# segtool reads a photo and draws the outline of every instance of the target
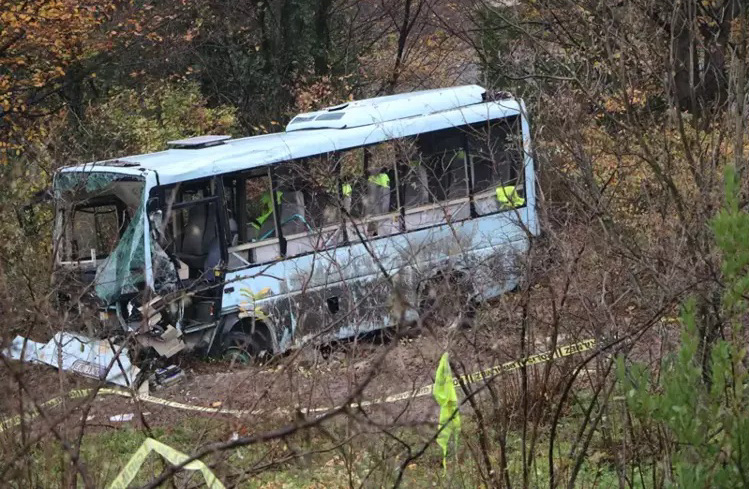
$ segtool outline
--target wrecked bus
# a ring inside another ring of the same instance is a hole
[[[251,356],[282,352],[305,343],[343,338],[417,319],[430,279],[458,273],[472,299],[492,298],[515,287],[519,276],[513,264],[538,231],[529,127],[523,103],[503,93],[495,94],[474,85],[401,94],[351,102],[294,117],[283,132],[238,139],[227,136],[204,136],[169,142],[168,150],[63,168],[55,176],[55,283],[68,307],[96,310],[86,327],[101,337],[132,337],[167,357],[186,348]]]

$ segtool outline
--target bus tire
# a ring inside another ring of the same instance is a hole
[[[236,327],[224,336],[222,353],[225,358],[238,363],[247,365],[257,361],[261,361],[270,357],[273,352],[272,341],[269,329],[262,323],[256,324],[253,332],[248,331],[247,328]]]

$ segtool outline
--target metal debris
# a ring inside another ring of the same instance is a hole
[[[127,348],[114,345],[111,341],[92,339],[77,333],[58,332],[47,344],[32,341],[21,336],[16,337],[9,348],[2,352],[5,356],[18,360],[33,363],[43,363],[65,371],[74,372],[87,377],[126,387],[133,386],[141,369],[131,364]]]

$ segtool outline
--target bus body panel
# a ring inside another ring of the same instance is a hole
[[[227,273],[222,302],[222,315],[229,315],[239,310],[248,311],[258,308],[267,312],[281,351],[312,341],[340,339],[391,326],[398,320],[397,307],[392,303],[394,290],[404,293],[406,302],[415,304],[419,281],[447,268],[469,272],[475,294],[484,299],[490,299],[514,288],[519,280],[513,261],[528,248],[528,228],[534,222],[532,208],[524,208],[379,238],[289,258],[266,265],[262,264]],[[329,313],[327,302],[335,297],[338,304],[338,313]],[[390,285],[383,271],[393,280]],[[326,325],[331,331],[322,331]]]
[[[146,171],[158,172],[160,185],[167,185],[282,163],[286,161],[378,143],[388,140],[412,136],[427,132],[524,114],[521,105],[516,100],[501,100],[463,107],[458,109],[405,119],[379,122],[371,125],[344,129],[321,129],[270,134],[230,140],[224,144],[204,149],[171,149],[156,153],[119,158],[118,161],[139,165]],[[104,161],[63,169],[67,171],[112,171],[123,172],[132,168],[107,167]]]

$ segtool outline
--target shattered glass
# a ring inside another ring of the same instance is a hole
[[[114,248],[102,264],[98,265],[93,285],[96,295],[109,305],[125,294],[138,292],[138,284],[145,280],[145,242],[143,188],[142,178],[110,172],[64,172],[57,175],[55,182],[55,198],[62,201],[63,206],[77,206],[90,199],[110,196],[114,199],[127,205],[130,215],[129,223]]]
[[[109,304],[118,299],[121,295],[138,291],[137,285],[145,280],[145,272],[144,268],[145,262],[144,215],[144,204],[141,203],[116,247],[102,265],[98,266],[94,285],[97,296]]]
[[[156,292],[160,295],[165,295],[169,293],[174,292],[178,289],[178,273],[175,266],[164,249],[152,240],[151,243],[151,253],[153,264],[154,286]]]
[[[64,193],[74,191],[83,191],[87,193],[93,193],[102,190],[112,183],[123,178],[122,174],[102,172],[64,172],[57,175],[55,179],[55,198],[61,198]]]

